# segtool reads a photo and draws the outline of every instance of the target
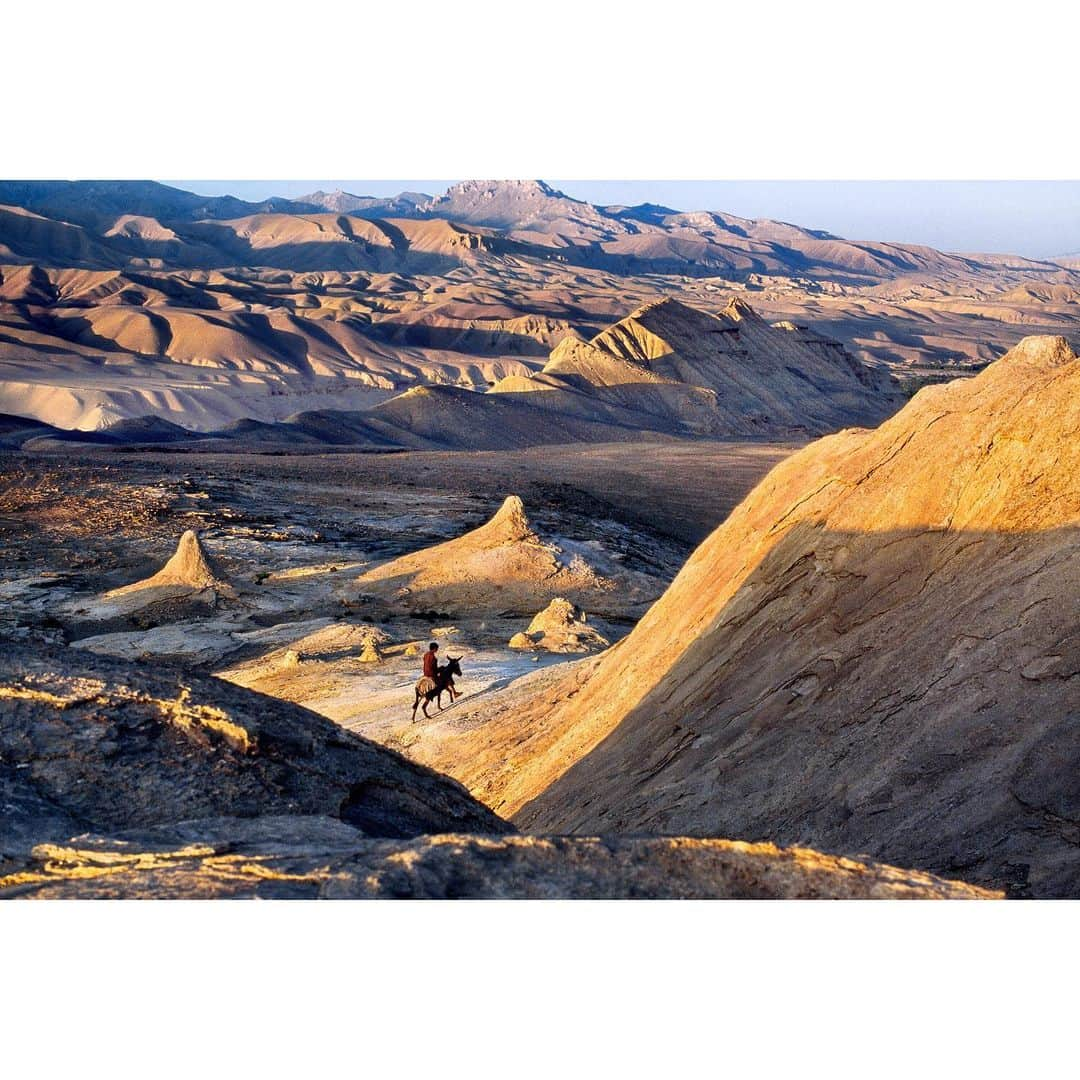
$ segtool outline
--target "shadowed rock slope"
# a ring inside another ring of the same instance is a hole
[[[596,660],[583,661],[559,684],[425,755],[425,760],[460,777],[487,802],[529,830],[731,835],[855,852],[1043,896],[1080,895],[1080,643],[1077,630],[1080,556],[1080,363],[1063,338],[1029,338],[976,378],[923,389],[903,411],[874,431],[849,430],[818,441],[776,467],[702,546],[630,636]]]
[[[505,832],[509,826],[472,799],[458,784],[342,729],[317,714],[213,679],[159,664],[127,665],[77,650],[24,648],[6,644],[0,655],[0,778],[4,791],[3,859],[24,857],[36,843],[61,841],[84,831],[111,834],[204,818],[246,819],[264,815],[322,815],[343,821],[367,835],[405,837],[445,831]]]

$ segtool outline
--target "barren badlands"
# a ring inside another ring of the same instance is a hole
[[[477,182],[383,201],[337,192],[252,205],[145,183],[0,182],[0,897],[1048,897],[1080,895],[1080,485],[1080,274],[1073,264],[842,239],[794,225],[654,207],[592,207],[536,182]],[[414,687],[429,641],[462,666],[456,685],[413,717]]]

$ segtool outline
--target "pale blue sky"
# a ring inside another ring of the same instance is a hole
[[[874,239],[926,244],[946,251],[1005,252],[1040,257],[1080,252],[1080,181],[598,181],[548,180],[551,185],[576,198],[599,204],[655,202],[681,210],[721,210],[745,217],[768,217],[828,231],[850,239]],[[296,196],[320,189],[384,196],[408,190],[439,194],[455,180],[308,180],[304,181],[165,181],[202,194],[232,194],[255,202],[272,195]]]

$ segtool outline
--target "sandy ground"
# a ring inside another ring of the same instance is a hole
[[[361,734],[399,749],[406,749],[432,729],[453,724],[467,715],[468,707],[528,675],[578,658],[559,654],[518,652],[459,633],[437,636],[443,655],[461,656],[463,676],[455,681],[459,696],[455,703],[446,695],[441,709],[435,702],[428,706],[429,720],[418,710],[412,719],[413,688],[418,676],[419,655],[406,655],[406,645],[397,645],[384,652],[384,660],[377,664],[361,663],[355,656],[324,662],[313,660],[284,668],[262,658],[216,672],[220,677],[252,689],[301,704]]]

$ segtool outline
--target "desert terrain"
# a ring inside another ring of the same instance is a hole
[[[0,777],[4,786],[0,896],[531,897],[1039,897],[1080,895],[1080,730],[1078,372],[1080,274],[1074,264],[848,240],[781,222],[577,202],[539,182],[512,180],[376,199],[336,192],[250,204],[141,183],[0,182]],[[414,689],[429,642],[461,668],[453,689],[414,712]]]
[[[227,197],[205,198],[157,183],[0,182],[0,411],[68,429],[94,430],[146,415],[204,433],[244,420],[271,423],[309,412],[366,410],[417,386],[477,389],[539,372],[560,341],[587,341],[643,305],[667,298],[716,315],[738,296],[765,320],[840,343],[858,360],[917,382],[977,369],[1029,334],[1075,333],[1080,317],[1080,273],[1074,265],[1005,255],[964,255],[881,241],[851,241],[800,226],[709,211],[682,213],[658,206],[600,207],[574,200],[538,181],[468,181],[438,196],[406,193],[395,199],[367,199],[341,192],[254,204]]]
[[[498,518],[502,507],[470,490],[538,472],[535,455],[418,454],[246,459],[196,455],[178,478],[173,455],[132,453],[117,467],[107,450],[57,466],[54,454],[5,460],[5,650],[0,688],[4,743],[5,831],[0,896],[517,897],[982,897],[996,894],[924,873],[808,849],[714,839],[554,838],[519,834],[449,777],[406,762],[413,741],[436,733],[463,705],[474,706],[597,650],[587,633],[582,652],[511,648],[510,638],[529,629],[531,608],[476,611],[476,595],[441,612],[362,603],[357,586],[365,568],[436,548],[459,523]],[[699,531],[718,519],[791,447],[724,444],[692,447],[590,448],[593,460],[569,453],[548,455],[564,482],[519,484],[535,509],[528,523],[563,544],[620,555],[627,575],[674,573]],[[408,716],[420,658],[406,653],[432,638],[463,657],[462,700],[413,724]],[[602,589],[595,596],[607,618],[587,613],[588,625],[617,640],[632,627],[633,609],[605,608]],[[708,494],[693,501],[663,484],[659,473],[675,464]],[[592,492],[606,490],[612,466],[622,478],[599,520]],[[278,510],[283,491],[292,491],[288,524]]]

